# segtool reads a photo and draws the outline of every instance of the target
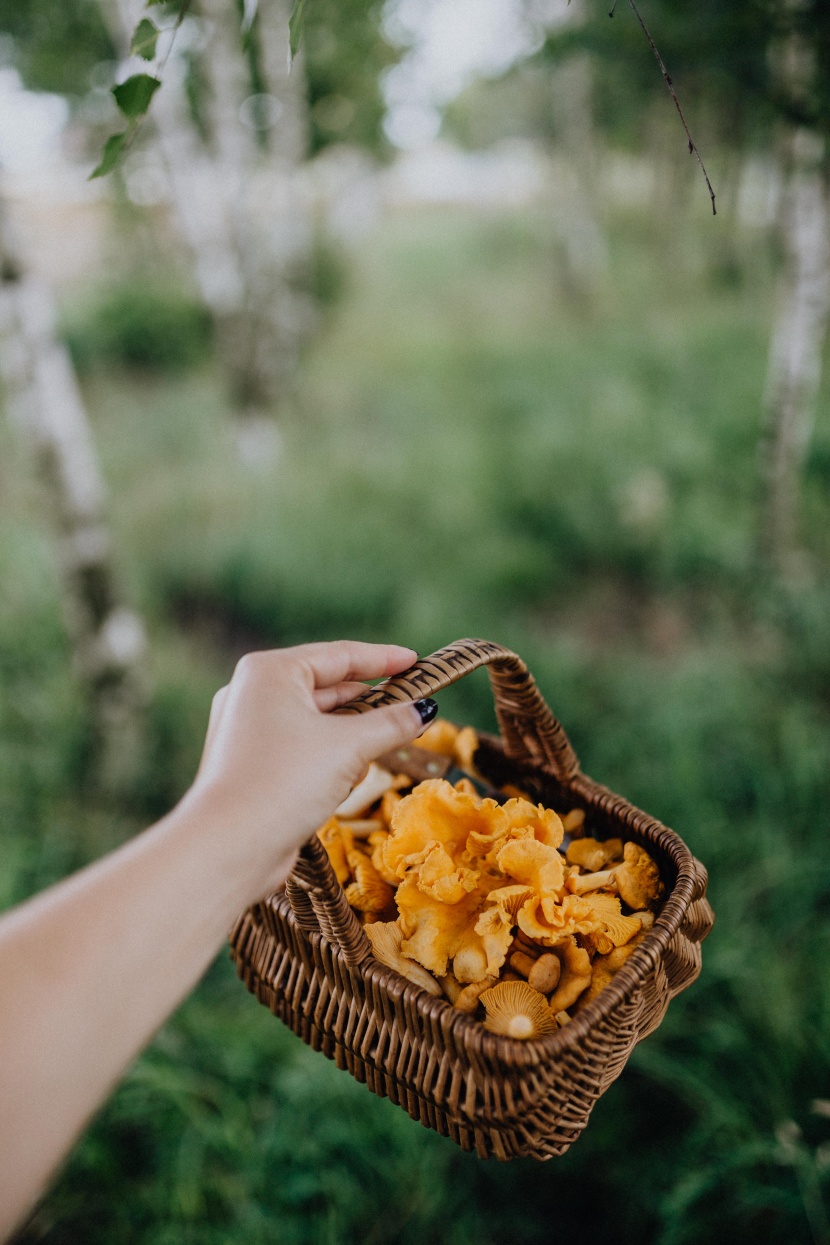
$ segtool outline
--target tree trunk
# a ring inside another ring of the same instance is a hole
[[[37,466],[56,536],[62,588],[62,605],[72,647],[75,669],[87,699],[92,737],[91,760],[93,778],[104,788],[117,789],[133,777],[141,754],[142,718],[148,689],[145,670],[146,636],[140,616],[123,603],[114,570],[111,538],[105,515],[106,495],[86,412],[68,352],[56,336],[54,303],[47,286],[27,272],[11,233],[7,214],[0,203],[0,377],[10,418],[27,434],[35,450]]]
[[[200,0],[201,11],[212,27],[203,52],[203,70],[209,92],[207,116],[214,157],[220,169],[235,233],[235,244],[245,282],[244,311],[234,349],[237,362],[231,365],[237,407],[251,419],[292,410],[296,397],[296,379],[301,348],[313,330],[316,318],[309,290],[311,240],[308,222],[296,186],[296,174],[305,154],[305,81],[300,64],[288,71],[288,6],[281,0],[259,6],[254,29],[260,79],[264,90],[255,97],[248,63],[241,50],[238,13],[223,0]],[[260,128],[256,127],[256,104],[264,105]]]
[[[591,59],[586,53],[576,53],[552,70],[551,88],[556,150],[568,164],[557,177],[565,182],[557,187],[560,199],[553,217],[562,247],[566,293],[577,303],[590,303],[607,268],[608,252],[606,234],[597,212],[601,197],[597,182],[597,142],[593,114],[593,76]],[[582,27],[586,16],[583,0],[570,0],[567,12],[567,21],[570,27]]]
[[[567,286],[574,298],[590,300],[607,268],[608,252],[606,236],[596,209],[601,200],[596,177],[596,139],[592,113],[592,66],[588,56],[579,54],[555,70],[553,87],[557,145],[568,161],[569,173],[566,202],[555,215],[564,253]]]
[[[786,577],[794,570],[797,559],[797,537],[799,481],[811,437],[816,401],[821,378],[822,354],[830,310],[830,198],[824,173],[825,139],[811,132],[800,128],[791,134],[789,176],[784,198],[782,228],[785,256],[778,311],[770,344],[765,394],[765,425],[761,443],[763,499],[761,543],[764,562],[772,572]]]
[[[305,81],[300,65],[288,75],[288,8],[279,0],[261,6],[255,23],[261,76],[274,124],[258,130],[256,105],[263,102],[263,92],[255,93],[250,61],[242,49],[239,11],[225,0],[200,0],[199,12],[206,28],[199,58],[206,91],[203,122],[208,139],[194,122],[186,96],[185,63],[174,54],[165,64],[162,85],[150,111],[169,176],[173,204],[184,240],[193,254],[199,290],[214,320],[217,349],[228,379],[233,409],[240,418],[240,451],[255,460],[273,453],[274,419],[293,410],[300,350],[316,325],[315,307],[309,293],[311,242],[308,221],[295,187],[297,169],[305,155]],[[143,9],[135,0],[102,0],[116,42],[126,56],[130,34]]]

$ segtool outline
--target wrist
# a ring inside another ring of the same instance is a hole
[[[245,908],[282,884],[292,869],[306,834],[287,836],[284,828],[297,824],[289,812],[280,809],[277,817],[254,812],[238,799],[238,788],[217,782],[199,784],[190,789],[165,820],[174,834],[187,842],[187,848],[214,879],[220,877],[225,880],[230,923]]]

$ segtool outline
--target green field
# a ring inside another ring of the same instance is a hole
[[[586,771],[677,829],[709,869],[717,926],[704,948],[704,971],[597,1106],[587,1133],[563,1160],[496,1165],[462,1154],[305,1048],[246,994],[223,957],[142,1057],[89,1131],[20,1242],[159,1245],[544,1245],[562,1239],[601,1245],[830,1242],[830,870],[827,863],[830,785],[830,416],[824,391],[801,496],[803,565],[798,584],[776,589],[757,567],[757,438],[777,259],[763,236],[700,219],[656,230],[648,219],[619,213],[611,223],[609,271],[590,305],[570,298],[550,222],[543,212],[506,216],[427,210],[395,216],[347,258],[346,286],[305,362],[301,407],[275,462],[252,469],[239,461],[219,373],[205,360],[177,370],[117,366],[118,345],[86,350],[85,387],[109,483],[124,582],[149,621],[154,685],[149,744],[138,782],[114,807],[83,792],[84,727],[60,617],[52,553],[26,449],[5,424],[0,430],[0,852],[0,901],[11,904],[127,836],[176,800],[195,770],[211,695],[246,647],[340,636],[393,639],[427,652],[464,634],[496,639],[522,653],[572,738]],[[493,724],[486,679],[471,679],[443,696],[442,711],[485,728]],[[66,314],[73,343],[95,339],[95,316],[77,308]]]

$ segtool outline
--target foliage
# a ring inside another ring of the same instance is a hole
[[[311,151],[315,152],[333,143],[344,142],[359,145],[373,151],[383,151],[385,147],[382,126],[384,107],[381,91],[381,75],[397,60],[400,53],[390,45],[383,32],[381,0],[313,0],[304,11],[303,58],[309,93]]]
[[[89,88],[89,75],[96,65],[113,59],[113,46],[104,22],[99,0],[74,0],[58,3],[53,0],[0,0],[0,30],[14,37],[16,58],[23,80],[31,89],[58,93],[78,98],[86,94]]]
[[[203,306],[172,282],[126,276],[111,285],[104,286],[72,309],[65,319],[64,333],[77,367],[84,371],[96,364],[106,364],[130,368],[169,371],[181,370],[204,360],[210,345],[210,320]]]
[[[647,11],[648,25],[682,99],[703,108],[708,126],[732,146],[760,136],[776,118],[830,132],[830,9],[820,0],[791,4],[786,0],[753,0],[749,3],[725,5],[715,0],[653,0]],[[608,21],[608,4],[592,1],[585,24],[550,35],[541,55],[558,60],[580,47],[595,53],[603,67],[596,81],[603,125],[613,130],[632,123],[644,100],[667,91],[642,32],[624,0],[615,6],[615,20]],[[784,55],[791,56],[796,39],[805,63],[794,73],[784,66]]]
[[[85,1137],[20,1242],[256,1245],[548,1244],[552,1235],[604,1245],[688,1245],[701,1240],[770,1245],[824,1241],[830,1123],[813,1101],[827,1099],[830,1015],[826,809],[830,800],[830,610],[819,586],[783,598],[759,591],[752,561],[754,440],[774,261],[754,231],[736,238],[738,280],[726,285],[699,243],[702,214],[672,240],[673,282],[661,281],[663,240],[644,220],[618,214],[612,222],[609,278],[592,312],[568,303],[543,216],[460,218],[446,211],[394,218],[355,258],[350,288],[306,364],[306,431],[288,438],[281,460],[257,474],[236,461],[214,372],[118,374],[93,349],[87,384],[131,584],[153,627],[156,694],[150,767],[127,812],[92,808],[75,789],[76,716],[47,556],[8,431],[0,455],[0,575],[13,588],[0,599],[0,788],[7,901],[19,897],[164,809],[190,781],[211,695],[244,647],[348,633],[410,641],[423,651],[464,633],[491,635],[523,653],[571,735],[587,771],[675,826],[709,867],[717,925],[704,950],[704,971],[597,1106],[586,1134],[565,1158],[549,1163],[485,1164],[423,1129],[294,1039],[236,983],[224,956],[143,1056]],[[817,431],[804,538],[819,585],[830,563],[824,460],[830,429],[825,402]],[[463,720],[492,725],[487,679],[475,677],[442,696],[442,707]]]

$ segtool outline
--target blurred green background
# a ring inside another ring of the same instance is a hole
[[[311,287],[320,321],[301,353],[292,408],[267,454],[244,455],[210,319],[160,203],[136,204],[125,173],[105,193],[109,263],[56,280],[63,335],[76,366],[106,480],[119,581],[150,635],[143,751],[126,786],[102,791],[90,777],[88,706],[72,668],[52,529],[27,442],[13,422],[0,423],[0,902],[10,906],[133,834],[182,795],[196,767],[211,697],[245,649],[344,636],[405,642],[424,653],[466,634],[500,641],[525,657],[589,773],[676,829],[709,869],[717,926],[703,948],[703,972],[597,1105],[585,1135],[563,1159],[487,1164],[423,1129],[303,1046],[245,992],[224,955],[132,1068],[17,1241],[223,1245],[488,1245],[580,1239],[600,1245],[830,1241],[830,870],[827,853],[830,794],[830,413],[823,383],[800,476],[796,548],[782,577],[758,556],[762,501],[758,454],[768,347],[786,254],[777,216],[740,209],[750,160],[773,159],[774,138],[732,134],[703,81],[690,84],[717,189],[734,188],[716,219],[685,158],[668,97],[650,91],[631,28],[610,82],[623,101],[610,118],[602,46],[590,47],[601,83],[592,112],[591,180],[581,189],[601,232],[600,259],[588,271],[575,262],[566,227],[581,210],[569,187],[585,168],[560,129],[536,124],[545,91],[565,53],[552,38],[488,78],[474,75],[446,107],[441,142],[484,148],[509,134],[553,160],[539,190],[523,195],[388,194],[369,223],[345,237],[317,221]],[[406,160],[378,130],[379,95],[364,85],[350,142],[373,146],[378,179]],[[442,712],[485,729],[494,722],[486,679],[474,677],[441,696]],[[308,55],[320,83],[339,46],[311,28]],[[367,48],[366,12],[381,30],[377,6],[353,5],[354,44]],[[389,35],[373,73],[407,54]],[[31,84],[72,95],[45,70]]]

